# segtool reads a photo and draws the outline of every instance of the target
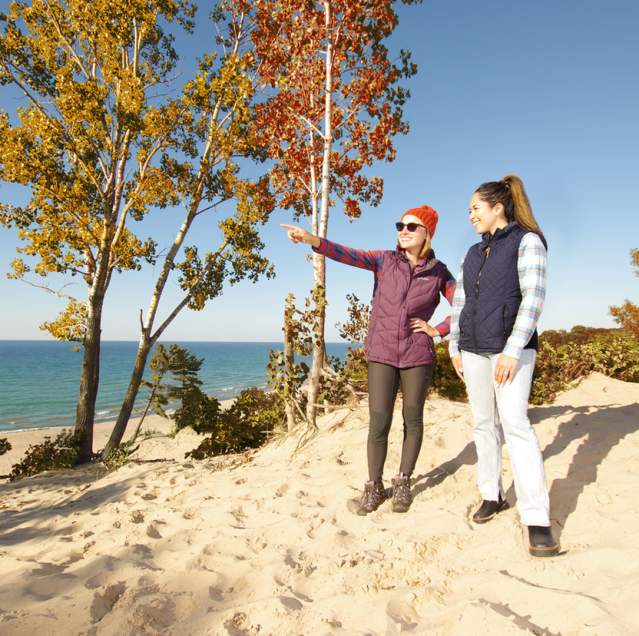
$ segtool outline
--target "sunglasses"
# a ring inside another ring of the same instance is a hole
[[[401,231],[405,228],[411,233],[416,231],[418,227],[425,228],[427,226],[413,222],[406,223],[400,222],[396,222],[395,225],[397,231]]]

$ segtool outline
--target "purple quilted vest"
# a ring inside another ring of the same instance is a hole
[[[432,255],[413,269],[401,250],[385,252],[382,266],[377,273],[373,296],[371,317],[365,347],[366,354],[368,361],[388,364],[398,368],[406,368],[434,363],[435,358],[433,341],[431,337],[422,332],[413,333],[410,328],[410,321],[413,317],[429,321],[440,301],[440,292],[444,287],[448,274],[447,267]]]

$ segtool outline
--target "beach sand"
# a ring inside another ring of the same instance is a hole
[[[501,635],[530,633],[545,636],[639,634],[639,511],[635,502],[639,483],[639,387],[594,374],[547,405],[530,409],[545,457],[554,534],[562,541],[561,555],[538,560],[528,555],[526,536],[514,507],[480,527],[469,519],[479,502],[469,406],[435,398],[426,403],[424,444],[414,477],[415,502],[407,514],[393,514],[389,501],[365,518],[352,513],[366,474],[366,405],[321,417],[319,433],[295,453],[296,439],[288,436],[252,453],[200,462],[184,460],[184,452],[200,441],[193,431],[143,441],[134,461],[112,474],[97,465],[0,485],[0,634],[39,636],[48,634],[127,635],[158,634],[256,636],[352,634]],[[385,477],[390,478],[398,467],[401,438],[401,411],[397,404]],[[511,485],[510,466],[505,459],[505,485]],[[512,485],[506,499],[515,503]],[[6,435],[17,444],[18,433]]]

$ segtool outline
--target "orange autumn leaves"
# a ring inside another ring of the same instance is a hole
[[[321,194],[317,183],[322,167],[325,139],[330,139],[330,190],[332,196],[341,199],[346,214],[353,219],[360,215],[360,203],[379,204],[383,193],[383,179],[368,174],[366,169],[379,160],[392,161],[395,157],[393,137],[408,130],[402,108],[409,93],[397,83],[417,72],[407,52],[400,52],[399,61],[392,61],[383,40],[391,34],[397,23],[397,15],[392,1],[362,2],[339,0],[320,2],[258,0],[255,4],[255,26],[251,33],[261,80],[272,92],[256,109],[256,124],[260,139],[276,163],[271,178],[282,207],[291,209],[298,215],[311,215],[313,198]],[[330,87],[327,87],[326,50],[331,46]],[[331,101],[327,119],[327,99]]]

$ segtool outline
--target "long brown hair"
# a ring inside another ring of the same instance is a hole
[[[476,190],[481,199],[493,207],[499,202],[503,205],[506,218],[510,222],[515,222],[525,230],[538,234],[546,245],[545,237],[534,217],[522,180],[517,175],[506,175],[502,180],[486,182],[480,185]]]

